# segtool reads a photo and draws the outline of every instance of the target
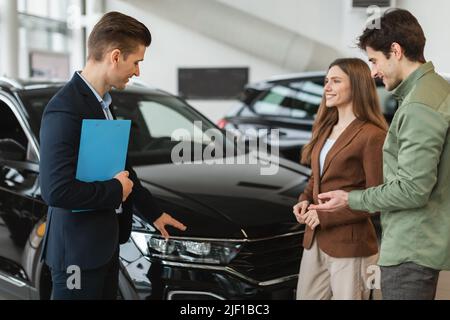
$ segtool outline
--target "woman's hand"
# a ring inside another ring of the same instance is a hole
[[[308,205],[309,207],[309,201],[307,200],[305,200],[298,203],[294,206],[293,207],[293,213],[295,216],[297,221],[301,224],[305,224],[304,216],[307,211]]]
[[[302,217],[302,218],[309,227],[313,230],[317,227],[320,223],[317,212],[316,210],[310,210],[303,216]]]

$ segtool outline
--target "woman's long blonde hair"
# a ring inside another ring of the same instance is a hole
[[[353,112],[358,120],[367,121],[384,130],[387,131],[388,125],[382,113],[374,79],[371,77],[371,73],[368,65],[363,60],[356,58],[343,58],[336,60],[330,64],[328,70],[334,66],[338,66],[344,73],[348,75],[350,80],[351,96],[353,107]],[[313,149],[319,138],[320,134],[324,132],[326,128],[334,126],[338,121],[338,112],[336,107],[327,107],[325,103],[325,95],[323,95],[313,127],[311,141],[302,148],[301,163],[307,165],[311,165],[311,154]]]

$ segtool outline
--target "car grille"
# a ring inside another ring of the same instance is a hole
[[[296,234],[268,239],[246,242],[242,247],[239,253],[231,262],[229,267],[249,278],[260,282],[267,281],[287,276],[298,274],[303,248],[301,244],[303,237],[303,233]]]

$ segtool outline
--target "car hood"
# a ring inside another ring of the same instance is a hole
[[[188,227],[184,233],[174,229],[170,229],[171,235],[223,238],[260,238],[301,230],[292,213],[292,207],[308,181],[308,169],[292,162],[280,158],[280,165],[277,173],[273,175],[261,175],[261,168],[267,168],[269,164],[237,164],[238,157],[228,159],[236,164],[215,164],[195,163],[177,165],[170,163],[134,167],[144,186],[148,188],[160,202],[163,209],[182,222]]]

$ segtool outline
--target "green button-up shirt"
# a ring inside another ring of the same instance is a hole
[[[448,136],[450,117],[450,84],[437,74],[432,63],[428,62],[420,67],[399,85],[395,93],[400,105],[391,123],[383,149],[384,184],[364,190],[349,192],[349,205],[352,209],[381,213],[382,237],[379,264],[385,266],[395,265],[405,262],[410,262],[440,270],[450,270],[450,140]]]

